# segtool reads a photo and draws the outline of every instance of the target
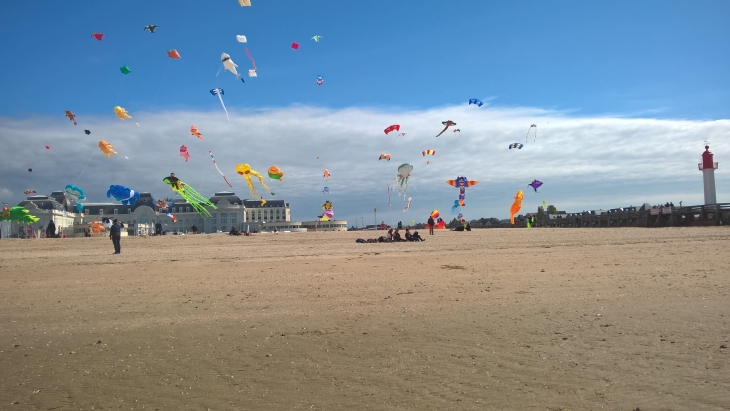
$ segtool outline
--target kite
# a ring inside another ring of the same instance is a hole
[[[440,216],[440,214],[438,210],[433,210],[430,216],[432,218],[435,220],[439,218]]]
[[[480,107],[483,105],[483,102],[475,98],[471,98],[473,99],[469,99],[469,105],[474,104]]]
[[[295,42],[293,42],[291,46],[292,49],[297,50],[298,50],[299,46],[299,43]]]
[[[47,149],[50,149],[50,145],[45,145],[46,150]]]
[[[538,188],[543,185],[543,182],[540,180],[534,180],[527,186],[531,186],[534,190],[536,193],[537,188]]]
[[[461,176],[457,176],[456,180],[446,180],[446,183],[454,187],[459,188],[460,192],[458,202],[460,206],[465,206],[464,200],[465,196],[465,188],[473,186],[479,183],[475,180],[469,180],[465,177]]]
[[[84,208],[83,204],[78,204],[78,202],[75,206],[75,207],[78,212],[82,212],[83,210],[83,206]]]
[[[247,40],[246,36],[242,35],[237,35],[236,38],[237,41],[242,43],[246,43],[247,41]]]
[[[158,200],[156,205],[159,210],[157,211],[164,211],[166,215],[170,217],[174,223],[177,221],[177,218],[169,212],[167,202],[164,200]],[[174,203],[171,203],[170,206],[174,206]]]
[[[514,217],[520,210],[522,206],[523,197],[523,193],[522,190],[518,190],[517,194],[514,197],[514,201],[510,209],[510,220],[512,225],[514,225]]]
[[[124,66],[120,67],[120,72],[121,70],[122,74],[126,74],[124,75],[131,73],[131,69],[127,66]]]
[[[105,36],[105,34],[101,33],[92,33],[91,36],[92,37],[96,38],[98,41],[102,41],[103,36]]]
[[[396,124],[395,124],[386,128],[384,131],[386,135],[393,131],[399,131],[400,129],[400,125]]]
[[[91,131],[87,129],[85,130],[84,131],[86,135],[90,135],[91,133]]]
[[[125,186],[119,185],[111,185],[107,193],[107,197],[110,198],[113,196],[117,201],[121,201],[123,205],[134,205],[140,196],[140,193]]]
[[[546,201],[542,201],[543,208],[545,209],[547,208],[547,204]]]
[[[119,155],[113,150],[113,146],[109,143],[103,140],[99,141],[99,149],[109,158],[110,154]]]
[[[161,199],[157,201],[156,206],[157,208],[162,209],[167,209],[168,206],[166,200],[163,200]]]
[[[513,143],[509,145],[509,149],[514,149],[512,148],[521,149],[523,146],[523,144],[519,143]]]
[[[31,224],[36,222],[40,220],[40,218],[29,214],[28,210],[21,206],[15,206],[11,208],[8,208],[6,202],[0,212],[0,221],[17,221],[23,223]]]
[[[70,185],[66,185],[64,191],[71,196],[78,200],[85,200],[86,198],[82,189],[78,187],[68,184]]]
[[[184,199],[200,214],[204,216],[211,216],[209,212],[205,207],[210,207],[214,209],[218,208],[206,198],[200,194],[191,187],[176,177],[174,173],[171,173],[169,177],[164,177],[163,182],[171,187],[173,191],[180,195]]]
[[[410,174],[413,169],[412,165],[406,163],[398,166],[398,173],[394,182],[394,187],[398,185],[398,190],[397,195],[400,196],[402,191],[404,197],[404,201],[406,201],[405,195],[407,191],[408,181]]]
[[[32,168],[28,168],[27,170],[28,172],[32,172]]]
[[[279,169],[277,165],[273,165],[267,170],[268,176],[272,179],[282,181],[284,174],[284,172]]]
[[[324,36],[316,35],[311,38],[311,39],[315,41],[315,42],[319,42],[323,37]]]
[[[327,201],[322,205],[322,209],[325,211],[319,216],[318,217],[320,221],[330,221],[334,216],[333,207],[331,201]]]
[[[397,137],[404,136],[407,134],[405,133],[399,133],[397,136]]]
[[[537,127],[537,125],[536,124],[532,124],[528,129],[528,131],[526,137],[526,143],[529,136],[529,133],[532,128],[535,128],[534,139],[533,143],[534,142],[536,141]]]
[[[236,69],[237,65],[231,60],[230,56],[226,53],[222,53],[221,56],[221,62],[223,63],[224,69],[229,71],[236,75],[237,79],[240,76]]]
[[[430,155],[432,156],[436,154],[436,151],[434,150],[428,149],[430,150],[425,150],[422,152],[422,156]]]
[[[249,0],[238,0],[239,5],[242,7],[247,6],[251,6],[251,1]]]
[[[316,82],[318,86],[324,85],[323,84],[323,77],[322,75],[318,75],[316,79]]]
[[[24,193],[26,195],[35,194],[38,193],[34,190],[25,190]]]
[[[214,88],[216,89],[211,89],[210,92],[213,95],[217,95],[225,112],[226,112],[227,119],[230,121],[227,110],[224,104],[221,96],[224,95],[224,90],[220,88]]]
[[[203,137],[196,126],[195,125],[191,125],[190,130],[191,134],[202,140],[203,140]],[[222,93],[222,90],[221,91]]]
[[[384,159],[390,162],[391,156],[390,154],[380,154],[379,159],[379,160],[383,160]]]
[[[257,74],[255,69],[251,69],[253,70],[249,70],[249,77],[257,77]]]
[[[331,189],[327,186],[324,186],[323,190],[323,194],[329,194],[330,190]]]
[[[177,59],[181,58],[180,54],[175,49],[171,49],[167,51],[167,53],[168,57],[172,59]]]
[[[328,170],[328,169],[324,169],[323,172],[323,176],[326,180],[327,182],[330,176],[330,174]]]
[[[459,200],[454,200],[454,204],[451,209],[451,214],[456,215],[458,214],[461,215],[461,212]]]
[[[411,205],[411,201],[412,199],[413,198],[409,197],[407,203],[407,204],[403,211],[404,212],[408,211]]]
[[[180,152],[180,156],[184,158],[187,163],[190,157],[187,146],[183,145],[182,145],[179,150]]]
[[[460,132],[460,129],[456,128],[458,129],[454,129],[453,132],[455,133]]]
[[[226,177],[218,167],[215,159],[211,150],[209,153],[215,167],[221,175],[226,183],[227,183],[229,187],[233,187],[232,186],[228,181]]]
[[[247,54],[247,55],[252,62],[253,66],[253,70],[249,70],[249,76],[252,77],[257,77],[256,71],[257,69],[255,61],[249,52],[247,48],[245,50]]]
[[[252,175],[258,178],[261,184],[267,191],[271,191],[268,186],[264,183],[263,177],[256,171],[251,169],[250,165],[246,164],[239,164],[235,166],[235,171],[246,179],[249,190],[253,197],[259,199],[262,207],[267,202],[256,192],[251,176]]]
[[[442,125],[446,126],[444,128],[436,137],[439,137],[444,132],[451,126],[455,126],[456,124],[456,123],[450,120],[446,120],[448,121],[444,121],[443,120]]]
[[[132,119],[132,118],[125,109],[119,106],[115,106],[114,108],[114,112],[117,117],[122,121],[126,119]]]
[[[90,224],[90,230],[92,234],[100,234],[101,231],[105,231],[106,229],[103,225],[96,221],[92,221]]]
[[[146,25],[143,30],[150,31],[150,33],[154,33],[157,28],[159,28],[159,26],[153,25]]]
[[[73,122],[74,125],[77,125],[77,123],[75,120],[75,114],[74,114],[70,111],[69,110],[65,110],[65,116],[69,118],[69,120]]]

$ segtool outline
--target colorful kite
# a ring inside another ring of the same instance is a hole
[[[440,214],[438,210],[433,210],[430,216],[432,218],[435,220],[439,218],[440,216]]]
[[[277,165],[273,165],[267,170],[268,176],[272,179],[282,181],[284,174],[284,172],[279,169]]]
[[[40,218],[29,214],[28,210],[21,206],[15,206],[11,208],[7,208],[7,203],[3,203],[5,204],[0,212],[0,221],[16,221],[21,223],[32,224],[40,220]]]
[[[536,140],[537,129],[537,125],[536,124],[532,124],[528,129],[528,131],[526,137],[526,144],[529,137],[529,133],[532,128],[535,128],[534,136],[534,140],[533,142],[537,141]]]
[[[299,49],[299,43],[295,42],[293,42],[291,46],[292,49],[297,50]]]
[[[331,189],[327,186],[324,186],[323,191],[322,189],[323,194],[329,194],[330,190]]]
[[[195,125],[191,125],[190,130],[191,134],[202,140],[204,139],[203,137],[196,126]],[[221,91],[222,93],[222,90]]]
[[[380,154],[379,159],[379,160],[383,160],[384,159],[390,162],[391,156],[390,154]]]
[[[454,204],[451,209],[451,214],[455,215],[459,214],[460,216],[461,212],[460,204],[459,200],[454,200]]]
[[[410,197],[409,196],[407,203],[407,204],[403,211],[404,212],[408,211],[411,205],[412,198]]]
[[[250,165],[246,164],[239,164],[234,167],[237,173],[242,176],[246,179],[249,190],[253,197],[259,199],[261,202],[262,207],[266,202],[256,191],[252,180],[251,175],[255,176],[259,179],[260,183],[267,191],[271,191],[268,186],[264,183],[263,177],[256,171],[251,169]]]
[[[512,148],[520,149],[524,146],[523,145],[522,143],[513,143],[509,145],[509,149],[514,149]]]
[[[157,28],[159,28],[159,26],[153,25],[146,25],[143,30],[148,31],[151,33],[154,33]]]
[[[177,50],[173,49],[171,49],[167,51],[167,53],[168,57],[172,59],[180,59],[181,57]]]
[[[209,211],[204,207],[210,207],[217,210],[217,207],[191,187],[176,177],[174,173],[171,173],[169,177],[164,177],[163,182],[171,187],[174,192],[175,192],[188,202],[196,211],[203,216],[211,216]]]
[[[311,38],[311,39],[315,41],[315,42],[319,42],[323,37],[324,36],[316,35]]]
[[[122,121],[126,119],[132,119],[132,118],[125,109],[119,106],[115,106],[114,108],[114,112],[117,117]]]
[[[522,190],[518,190],[517,194],[514,197],[514,201],[510,209],[510,220],[512,225],[514,225],[514,217],[520,210],[522,206],[523,198],[523,194]]]
[[[319,216],[318,217],[320,221],[330,221],[334,216],[333,207],[331,201],[327,201],[322,205],[322,209],[325,211]]]
[[[392,125],[391,125],[384,130],[384,131],[386,135],[393,131],[399,131],[400,129],[400,125],[396,124]]]
[[[73,197],[77,200],[85,200],[86,198],[82,189],[73,185],[67,185],[64,190],[66,193]]]
[[[483,105],[483,102],[475,98],[473,98],[469,100],[469,105],[474,104],[480,107]]]
[[[328,169],[324,169],[323,172],[323,176],[326,180],[327,182],[330,176],[330,171],[329,173]]]
[[[215,96],[216,95],[217,95],[226,114],[228,120],[230,121],[227,110],[224,104],[222,99],[222,95],[224,95],[224,90],[220,88],[210,89],[210,93]]]
[[[543,185],[543,182],[539,180],[534,180],[527,186],[531,186],[534,190],[534,192],[537,192],[536,189]]]
[[[110,154],[119,155],[113,150],[113,146],[109,143],[103,140],[101,140],[98,145],[101,152],[102,152],[109,158]]]
[[[428,149],[430,150],[425,150],[422,152],[422,156],[430,155],[432,156],[436,154],[436,151],[434,150]]]
[[[102,38],[106,35],[102,33],[92,33],[91,36],[92,37],[96,38],[98,41],[102,41]]]
[[[38,193],[34,190],[25,190],[24,193],[26,195],[35,194]]]
[[[253,66],[253,70],[249,70],[249,77],[257,77],[256,69],[257,71],[257,69],[255,61],[251,55],[247,48],[245,50],[247,55],[252,62]]]
[[[324,85],[323,84],[323,77],[322,75],[318,75],[316,79],[316,82],[318,86]]]
[[[398,185],[398,190],[397,194],[400,198],[401,192],[404,195],[403,200],[406,201],[405,195],[407,191],[408,181],[410,174],[413,169],[412,165],[406,163],[398,166],[398,173],[394,182],[394,187]]]
[[[122,74],[126,75],[130,73],[131,73],[131,69],[127,66],[126,65],[121,67],[120,68],[120,72],[121,70]]]
[[[187,146],[183,145],[182,145],[179,150],[180,152],[180,156],[184,158],[187,163],[190,157]]]
[[[221,175],[228,186],[232,188],[232,186],[228,181],[226,177],[222,172],[217,165],[216,161],[211,150],[209,153],[215,167]]]
[[[91,233],[95,234],[99,234],[102,232],[100,231],[105,231],[106,229],[103,225],[96,221],[92,221],[90,225],[90,229]]]
[[[111,185],[107,193],[107,197],[110,198],[113,196],[117,201],[121,201],[123,205],[134,205],[139,198],[140,194],[136,191],[129,188],[125,186],[119,185]]]
[[[458,123],[456,123],[450,120],[446,120],[448,121],[444,121],[443,120],[442,125],[446,126],[444,128],[436,137],[438,137],[445,132],[450,126],[454,126]]]
[[[446,180],[446,183],[454,187],[459,188],[460,191],[458,200],[457,200],[460,206],[465,206],[464,200],[465,198],[465,188],[473,186],[479,183],[475,180],[469,180],[465,177],[461,176],[457,176],[456,180]]]
[[[77,125],[77,123],[75,120],[75,114],[68,110],[65,110],[65,116],[69,118],[69,120],[73,122],[74,125]]]
[[[246,43],[247,41],[247,40],[246,36],[242,35],[237,35],[236,38],[237,41],[242,43]]]

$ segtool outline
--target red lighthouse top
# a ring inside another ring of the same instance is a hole
[[[714,158],[712,152],[709,151],[709,147],[707,144],[705,147],[705,151],[702,155],[702,163],[698,164],[700,170],[709,169],[718,169],[718,163],[714,162]]]

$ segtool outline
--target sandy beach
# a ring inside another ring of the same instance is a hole
[[[114,255],[108,238],[0,240],[0,410],[182,409],[211,410],[404,410],[730,410],[730,347],[730,322],[730,229],[723,227],[670,229],[501,229],[437,233],[420,243],[357,244],[355,238],[373,236],[373,232],[333,232],[256,235],[250,238],[213,235],[122,238],[122,255]]]

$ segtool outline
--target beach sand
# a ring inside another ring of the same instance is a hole
[[[336,232],[259,234],[249,238],[212,235],[122,238],[122,255],[115,255],[109,238],[0,240],[0,410],[180,409],[213,410],[388,410],[393,409],[436,410],[730,410],[730,347],[730,316],[730,230],[726,227],[662,229],[500,229],[459,232],[438,231],[421,243],[357,244],[353,240],[376,232]]]

